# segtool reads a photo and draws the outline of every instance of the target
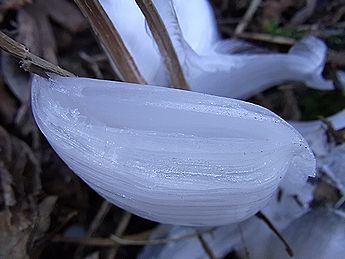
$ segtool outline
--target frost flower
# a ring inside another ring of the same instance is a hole
[[[323,79],[321,74],[324,66],[327,48],[322,41],[310,36],[303,39],[290,49],[288,54],[259,54],[242,52],[244,46],[249,45],[235,40],[223,40],[218,33],[214,14],[207,0],[153,0],[154,4],[163,21],[171,39],[186,78],[193,91],[222,96],[244,99],[259,93],[268,88],[287,81],[299,81],[314,89],[329,90],[334,88],[333,83]],[[144,17],[134,0],[100,0],[103,7],[119,32],[125,44],[132,56],[140,72],[148,83],[153,85],[170,86],[168,73],[158,49],[145,21]]]
[[[304,180],[314,172],[315,163],[313,155],[301,135],[291,126],[279,117],[263,107],[237,100],[186,91],[153,86],[80,78],[66,78],[52,75],[49,80],[37,76],[33,79],[32,90],[32,108],[36,122],[54,149],[70,168],[103,197],[120,207],[142,217],[164,223],[194,226],[212,226],[241,221],[253,215],[266,205],[282,180],[292,183]]]

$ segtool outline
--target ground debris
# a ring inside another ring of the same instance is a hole
[[[0,126],[0,224],[0,245],[1,251],[0,258],[27,258],[36,256],[40,254],[41,247],[36,245],[50,226],[50,214],[55,204],[57,197],[51,196],[41,198],[42,191],[40,175],[41,173],[39,163],[29,146],[22,141],[6,132],[7,131]]]

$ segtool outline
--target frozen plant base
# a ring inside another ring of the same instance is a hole
[[[323,79],[322,72],[326,61],[327,47],[321,40],[311,36],[306,36],[294,45],[287,54],[277,53],[252,53],[244,51],[239,51],[247,48],[249,44],[242,41],[230,39],[222,39],[219,33],[213,10],[208,0],[153,0],[154,5],[158,12],[169,34],[185,77],[192,91],[220,96],[242,99],[246,99],[273,86],[290,81],[299,81],[312,88],[322,90],[334,90],[333,82]],[[163,59],[147,25],[144,16],[135,1],[121,0],[114,1],[108,0],[100,0],[102,6],[117,29],[137,66],[142,75],[149,84],[165,86],[171,86],[170,77]]]
[[[276,115],[265,108],[238,100],[167,88],[82,78],[65,78],[56,76],[46,79],[36,76],[33,81],[32,90],[32,108],[36,122],[54,149],[70,168],[98,193],[111,202],[122,208],[145,218],[164,223],[194,226],[212,226],[241,221],[253,215],[267,203],[284,177],[290,182],[304,182],[307,176],[314,174],[315,160],[305,141],[296,130]]]

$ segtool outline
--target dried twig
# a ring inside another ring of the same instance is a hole
[[[242,245],[244,249],[244,253],[245,251],[244,256],[245,256],[244,259],[248,259],[250,258],[250,254],[248,250],[248,248],[246,244],[243,231],[241,225],[241,223],[239,223],[238,226],[240,234],[241,240]]]
[[[151,245],[155,245],[164,244],[172,242],[175,242],[186,239],[198,237],[199,233],[200,234],[208,233],[213,231],[213,228],[208,230],[200,231],[197,233],[188,234],[176,237],[168,238],[157,239],[147,240],[134,240],[127,238],[121,238],[117,236],[113,235],[112,235],[111,239],[117,243],[121,245],[128,246],[134,246]]]
[[[25,46],[9,37],[1,31],[0,34],[0,48],[14,56],[21,59],[21,67],[25,70],[48,78],[48,73],[54,73],[63,76],[74,76],[73,74],[35,55],[29,52],[29,51]]]
[[[151,0],[136,0],[136,2],[146,18],[147,23],[151,31],[159,49],[161,54],[164,58],[165,62],[170,73],[171,81],[172,85],[176,88],[189,90],[188,84],[184,76],[183,71],[180,64],[176,53],[171,40],[163,22],[159,14]]]
[[[126,229],[130,221],[131,217],[131,213],[127,212],[124,212],[124,214],[115,232],[115,235],[120,236],[122,236]],[[106,258],[111,259],[116,258],[116,255],[120,246],[118,245],[116,246],[115,246],[109,250]]]
[[[275,227],[267,217],[260,211],[256,214],[256,217],[263,221],[272,231],[281,241],[284,245],[287,252],[290,257],[293,257],[294,254],[292,249],[291,247],[281,234]]]
[[[71,237],[60,235],[56,235],[52,240],[53,242],[72,243],[81,245],[85,246],[102,247],[111,247],[119,245],[114,241],[108,238],[101,238],[95,237],[87,238]]]
[[[82,51],[79,54],[79,56],[89,64],[91,69],[95,75],[98,79],[102,79],[104,78],[100,68],[95,57],[88,55],[86,52]]]
[[[108,213],[112,205],[108,202],[105,200],[104,200],[99,209],[96,215],[92,221],[90,226],[86,234],[86,237],[91,237],[102,223],[104,218]],[[82,243],[76,250],[75,255],[74,253],[74,258],[80,258],[84,248],[83,244]]]
[[[216,259],[216,257],[206,241],[203,237],[202,234],[198,233],[197,234],[198,239],[202,246],[205,252],[208,256],[211,259]]]
[[[252,0],[246,12],[241,21],[237,26],[235,30],[235,35],[240,33],[244,32],[248,25],[252,19],[256,11],[260,5],[262,1],[263,0]]]
[[[268,34],[260,33],[255,33],[243,32],[235,35],[236,37],[248,40],[251,40],[263,42],[276,44],[281,45],[285,45],[290,46],[296,43],[296,40],[293,39],[288,37],[278,36],[273,36]],[[224,27],[224,32],[231,35],[232,33],[226,29]]]
[[[294,27],[301,24],[305,23],[313,14],[317,6],[318,1],[316,0],[307,0],[306,6],[296,13],[291,20],[288,26],[290,27]]]
[[[294,45],[297,41],[295,39],[287,37],[279,36],[273,36],[268,34],[260,33],[253,33],[245,32],[235,35],[234,35],[232,31],[225,27],[221,27],[221,31],[226,34],[231,35],[233,35],[239,38],[256,41],[260,42],[273,44],[290,46]],[[343,51],[339,51],[331,49],[328,49],[327,62],[331,64],[332,66],[337,67],[344,67],[345,65],[345,52]]]
[[[92,27],[98,39],[108,55],[110,60],[115,66],[123,80],[128,82],[145,84],[146,83],[144,79],[140,73],[132,57],[121,38],[118,32],[103,9],[98,0],[75,0],[75,2],[79,7],[82,12],[88,20]]]
[[[58,235],[52,239],[53,242],[76,243],[82,245],[88,246],[103,247],[115,247],[119,245],[128,246],[138,246],[153,245],[157,245],[180,241],[185,239],[196,238],[198,234],[194,233],[171,238],[156,239],[150,240],[134,240],[130,239],[131,235],[123,238],[113,235],[111,239],[109,238],[88,238],[70,237]],[[199,231],[198,233],[200,234],[213,232],[213,228],[209,230]]]

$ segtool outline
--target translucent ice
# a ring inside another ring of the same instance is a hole
[[[283,178],[303,181],[314,172],[315,163],[314,158],[305,141],[295,129],[276,115],[265,108],[238,100],[173,89],[83,78],[65,78],[56,76],[46,79],[36,76],[33,81],[32,90],[32,108],[37,124],[55,150],[71,169],[103,197],[120,207],[140,216],[163,223],[197,226],[212,226],[241,221],[253,215],[268,202]]]
[[[275,85],[288,81],[300,81],[313,88],[325,90],[334,89],[332,82],[324,80],[321,75],[325,62],[327,48],[321,40],[313,37],[306,37],[291,48],[288,54],[263,54],[237,53],[233,51],[239,47],[239,41],[229,40],[222,40],[218,33],[213,11],[207,0],[153,0],[155,5],[169,33],[186,78],[192,90],[199,92],[222,96],[245,99]],[[118,30],[135,61],[140,71],[149,84],[166,86],[170,85],[168,73],[152,36],[145,22],[145,18],[134,1],[122,0],[115,1],[101,0],[103,7]]]

